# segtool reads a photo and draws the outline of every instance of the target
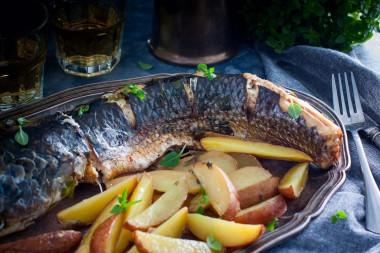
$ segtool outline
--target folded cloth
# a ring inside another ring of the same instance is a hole
[[[328,104],[332,106],[331,84],[332,74],[353,72],[358,88],[364,112],[380,125],[380,71],[380,35],[376,43],[370,42],[360,46],[347,54],[329,49],[302,45],[293,47],[280,54],[275,53],[272,49],[256,43],[255,48],[263,63],[265,78],[275,83],[302,91],[318,97]],[[350,135],[349,144],[352,162],[351,168],[348,172],[345,183],[329,201],[323,212],[317,217],[299,234],[285,241],[271,249],[267,252],[380,252],[380,235],[365,230],[365,194],[360,165],[355,145]],[[380,185],[380,151],[374,146],[363,139],[364,148],[367,155],[368,161],[378,185]],[[335,224],[331,224],[331,217],[338,209],[347,213],[347,218],[339,221]],[[378,51],[377,55],[372,52]]]
[[[370,53],[375,46],[367,46],[360,47],[361,54],[359,55],[362,59],[356,57],[355,50],[347,54],[330,49],[302,45],[293,47],[285,51],[281,54],[278,54],[268,47],[260,45],[256,45],[256,49],[262,60],[266,77],[273,82],[286,86],[295,88],[302,91],[312,92],[324,101],[331,105],[332,103],[331,82],[332,74],[345,73],[353,72],[357,83],[364,112],[380,125],[380,105],[379,101],[380,95],[380,74],[362,63],[361,60],[366,63],[370,63],[380,70],[380,61],[375,62],[367,60],[374,55]],[[379,42],[377,52],[379,52],[378,56],[380,57],[380,40]]]

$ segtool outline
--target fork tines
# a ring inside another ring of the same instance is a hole
[[[357,88],[353,73],[351,71],[351,88],[350,87],[346,72],[344,74],[345,87],[343,87],[341,75],[339,72],[338,74],[339,94],[336,84],[335,76],[336,75],[332,74],[332,84],[333,102],[334,110],[340,117],[345,124],[350,123],[363,122],[364,118]],[[354,97],[352,98],[351,94],[351,89]],[[354,105],[352,101],[352,100],[354,100]],[[346,109],[348,104],[348,110]]]

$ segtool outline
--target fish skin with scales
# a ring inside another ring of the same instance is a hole
[[[299,149],[312,157],[316,165],[322,168],[328,168],[338,161],[342,144],[342,130],[310,105],[270,82],[247,73],[242,75],[220,74],[211,82],[206,78],[194,75],[185,75],[153,80],[137,85],[147,93],[143,100],[132,94],[124,94],[122,89],[102,96],[89,103],[89,110],[79,117],[78,112],[82,105],[71,111],[58,113],[42,118],[33,119],[22,127],[29,136],[29,143],[22,147],[13,140],[18,126],[0,128],[0,237],[26,228],[36,219],[48,211],[50,207],[62,199],[61,194],[67,183],[75,178],[79,182],[107,181],[123,173],[141,171],[147,168],[174,146],[199,147],[199,139],[209,132],[261,140],[271,143]],[[300,105],[303,111],[298,119],[293,119],[287,112],[287,107],[291,101]]]

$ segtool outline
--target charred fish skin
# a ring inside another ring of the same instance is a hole
[[[292,147],[300,150],[308,154],[315,160],[312,162],[321,168],[325,169],[337,163],[341,153],[343,134],[339,127],[321,113],[308,104],[270,82],[259,78],[257,76],[246,73],[243,75],[248,81],[248,87],[251,87],[254,91],[255,102],[248,106],[247,115],[249,123],[254,128],[253,137],[258,139],[267,141],[276,144]],[[297,119],[292,118],[287,112],[291,102],[299,104],[302,110],[300,117]]]
[[[90,156],[91,165],[99,170],[105,166],[105,163],[117,165],[117,159],[121,159],[120,154],[124,154],[130,152],[131,146],[130,144],[132,139],[136,136],[136,132],[117,103],[109,103],[105,98],[99,98],[89,105],[89,110],[81,115],[79,115],[77,110],[68,113],[79,126],[84,136],[91,151]],[[96,180],[95,175],[89,178]]]
[[[0,236],[5,235],[23,229],[30,224],[35,219],[47,211],[50,206],[61,199],[61,192],[64,187],[66,182],[74,177],[79,178],[83,176],[87,162],[89,151],[84,139],[76,126],[72,123],[70,118],[61,114],[58,114],[41,120],[37,126],[26,126],[22,128],[29,134],[29,142],[26,147],[22,147],[14,141],[14,131],[0,134]]]

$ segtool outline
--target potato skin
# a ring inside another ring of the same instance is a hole
[[[5,253],[25,252],[36,253],[51,253],[49,252],[61,253],[70,252],[76,249],[80,242],[82,238],[82,233],[77,231],[71,230],[60,230],[54,232],[42,234],[37,236],[31,237],[0,245],[0,252]]]
[[[280,181],[280,177],[273,177],[268,179],[267,179],[243,189],[242,189],[236,192],[238,193],[240,199],[240,203],[241,209],[244,209],[250,207],[268,199],[277,195],[278,193],[278,185]]]
[[[287,209],[287,205],[286,201],[284,197],[280,195],[277,196],[273,198],[275,198],[274,200],[269,202],[265,205],[259,208],[253,210],[244,214],[240,215],[239,214],[235,217],[234,221],[238,223],[251,224],[262,224],[266,225],[271,222],[274,218],[278,218],[282,216],[286,211]]]

